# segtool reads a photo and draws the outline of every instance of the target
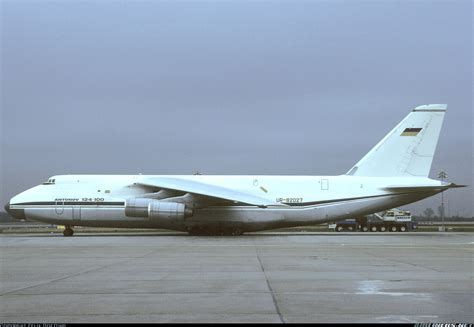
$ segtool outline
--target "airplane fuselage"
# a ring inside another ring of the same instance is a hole
[[[391,185],[414,187],[442,187],[442,182],[427,178],[338,176],[207,176],[203,175],[181,176],[166,176],[183,180],[194,181],[218,187],[222,186],[273,201],[277,204],[260,207],[237,203],[211,205],[201,208],[193,208],[192,215],[181,219],[158,220],[147,217],[131,217],[126,214],[125,207],[127,198],[136,198],[153,191],[142,185],[140,181],[164,176],[130,175],[64,175],[51,177],[49,182],[30,189],[12,198],[9,204],[9,212],[16,212],[18,216],[47,223],[76,226],[125,227],[134,228],[161,228],[184,231],[196,226],[220,228],[225,227],[239,228],[243,231],[251,231],[294,226],[315,224],[357,217],[414,202],[438,193],[442,189],[431,189],[421,192],[408,189],[395,191],[386,188]]]

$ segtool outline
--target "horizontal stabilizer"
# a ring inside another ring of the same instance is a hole
[[[466,185],[460,185],[452,183],[447,183],[443,185],[415,186],[388,186],[383,189],[390,191],[403,192],[420,192],[427,191],[425,192],[444,190],[452,188],[459,188],[468,186]]]

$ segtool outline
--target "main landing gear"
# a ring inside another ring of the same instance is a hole
[[[72,236],[74,233],[73,229],[69,226],[65,226],[65,228],[63,232],[63,235],[66,236]]]
[[[221,229],[215,228],[214,228],[192,227],[188,232],[190,236],[239,236],[243,234],[243,231],[238,228],[219,228]]]

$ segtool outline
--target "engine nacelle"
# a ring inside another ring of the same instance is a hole
[[[151,199],[147,198],[130,198],[125,201],[125,215],[129,217],[148,217],[148,207],[149,203],[156,200]]]
[[[192,209],[187,209],[185,205],[181,203],[172,202],[156,201],[152,201],[148,206],[148,217],[153,220],[159,219],[172,220],[174,219],[179,220],[188,217],[192,216]]]
[[[193,211],[181,203],[161,201],[147,198],[132,198],[125,201],[125,214],[129,217],[135,217],[148,218],[151,220],[180,220],[192,216]]]

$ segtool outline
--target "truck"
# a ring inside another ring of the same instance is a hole
[[[394,208],[380,213],[375,213],[371,215],[349,219],[331,224],[328,226],[338,232],[345,231],[356,231],[369,232],[367,231],[376,232],[380,231],[383,232],[387,231],[394,232],[402,232],[411,231],[417,228],[417,222],[412,221],[411,212],[397,208]]]

